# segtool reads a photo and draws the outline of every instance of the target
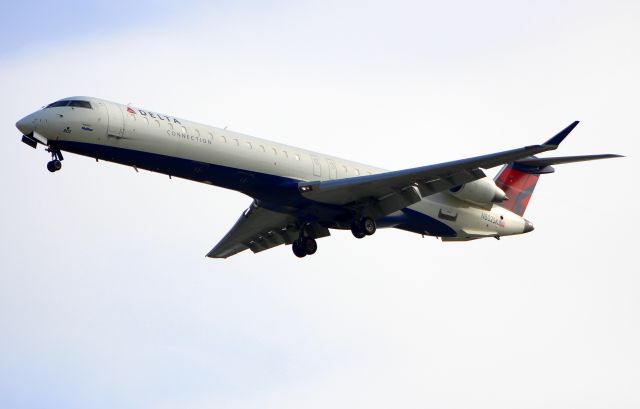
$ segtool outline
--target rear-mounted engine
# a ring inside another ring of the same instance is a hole
[[[473,204],[482,205],[487,205],[493,203],[499,203],[507,199],[505,192],[501,189],[497,187],[493,180],[492,180],[487,177],[449,189],[449,193],[457,198]]]

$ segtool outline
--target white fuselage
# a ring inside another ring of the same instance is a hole
[[[23,133],[33,132],[35,137],[57,145],[62,150],[219,186],[240,191],[258,198],[269,193],[269,183],[284,183],[288,181],[306,181],[340,179],[380,173],[386,170],[367,165],[186,120],[95,98],[77,97],[91,102],[92,108],[72,107],[53,107],[40,110],[21,120],[18,125]],[[408,210],[429,217],[423,229],[419,224],[399,227],[422,234],[440,236],[447,240],[464,240],[486,237],[497,237],[522,233],[525,225],[523,218],[497,205],[478,206],[456,198],[448,193],[436,193],[409,207]],[[396,227],[403,222],[398,217],[390,216],[379,220],[379,227]],[[440,234],[447,228],[456,234]]]

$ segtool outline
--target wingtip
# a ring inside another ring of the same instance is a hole
[[[562,141],[567,137],[580,122],[576,120],[557,134],[545,142],[544,145],[553,146],[559,146]]]
[[[619,158],[623,158],[627,157],[625,155],[615,154],[601,154],[599,155],[592,155],[598,159],[606,159]]]
[[[615,154],[604,154],[600,155],[602,159],[623,158],[627,157],[625,155]]]

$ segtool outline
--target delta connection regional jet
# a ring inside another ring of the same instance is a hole
[[[182,178],[239,191],[253,198],[252,204],[242,214],[234,226],[206,256],[216,258],[226,258],[248,249],[255,253],[283,244],[291,245],[294,254],[299,257],[314,254],[318,248],[316,240],[330,235],[330,229],[348,229],[359,239],[374,234],[377,228],[396,228],[423,235],[436,236],[447,242],[516,235],[533,231],[533,225],[523,216],[540,175],[555,172],[551,165],[616,157],[611,154],[538,158],[537,154],[555,149],[577,125],[576,121],[542,144],[448,162],[395,171],[389,171],[323,154],[92,97],[71,97],[54,102],[18,121],[16,125],[23,135],[22,141],[33,148],[42,143],[53,159],[46,166],[50,172],[60,171],[64,151]],[[486,177],[483,170],[504,165],[494,180]]]

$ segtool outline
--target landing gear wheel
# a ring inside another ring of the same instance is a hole
[[[376,224],[374,220],[368,217],[365,217],[360,221],[361,229],[366,235],[373,235],[376,231]]]
[[[61,161],[57,159],[55,159],[47,163],[47,169],[52,173],[60,170],[62,166]]]
[[[297,240],[292,243],[292,248],[293,252],[297,257],[302,258],[306,256],[307,254],[305,250],[302,247],[299,242],[299,240]]]
[[[363,238],[368,235],[373,235],[376,231],[376,221],[369,217],[364,217],[360,219],[353,222],[351,228],[352,233],[355,237],[359,239]]]
[[[61,151],[57,148],[48,145],[47,152],[50,152],[52,160],[47,163],[47,169],[52,173],[60,170],[62,166],[61,162],[63,158]]]
[[[354,237],[358,239],[365,238],[366,234],[363,230],[358,222],[354,222],[351,227],[351,231]]]
[[[301,239],[301,241],[302,247],[307,255],[312,255],[316,252],[318,247],[315,239],[310,237],[305,237]]]
[[[301,258],[307,256],[305,255],[310,255],[314,254],[317,250],[317,243],[315,239],[311,237],[301,237],[292,243],[292,248],[293,252],[297,257]]]

